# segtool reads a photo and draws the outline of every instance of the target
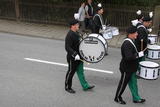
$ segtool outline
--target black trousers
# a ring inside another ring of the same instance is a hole
[[[133,73],[128,71],[129,72],[126,72],[122,70],[120,70],[121,72],[121,79],[120,79],[118,87],[116,93],[115,98],[121,99],[122,97],[122,95],[127,85],[130,80]]]
[[[68,57],[67,56],[68,68],[68,69],[65,80],[65,88],[67,89],[71,89],[72,85],[72,80],[74,75],[76,71],[78,66],[79,66],[80,62],[81,61],[75,61],[75,60]]]

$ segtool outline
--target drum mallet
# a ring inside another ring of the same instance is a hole
[[[141,51],[143,51],[143,39],[141,39]]]

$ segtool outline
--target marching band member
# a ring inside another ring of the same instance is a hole
[[[99,34],[99,30],[104,28],[102,27],[104,26],[105,28],[104,23],[103,16],[102,15],[104,11],[102,6],[99,2],[97,9],[97,13],[94,15],[93,20],[93,27],[92,25],[93,29],[92,27],[92,33],[96,33]]]
[[[136,43],[138,51],[140,51],[144,50],[147,46],[147,44],[151,41],[148,39],[148,35],[149,33],[147,29],[148,28],[149,28],[152,22],[152,20],[149,16],[145,16],[143,19],[143,20],[142,24],[141,24],[137,26],[138,36],[136,40]],[[140,59],[145,60],[145,56],[142,58]]]
[[[138,58],[144,56],[144,55],[143,51],[139,52],[138,51],[135,45],[134,41],[137,37],[138,36],[137,29],[136,27],[132,26],[127,29],[127,39],[125,39],[121,47],[121,51],[122,57],[120,64],[121,79],[120,79],[118,87],[116,93],[114,101],[121,104],[125,104],[127,103],[123,100],[122,95],[127,85],[131,78],[133,73],[137,71],[139,63],[138,65]],[[133,100],[134,103],[141,102],[141,103],[146,101],[144,100],[146,99],[141,99],[137,101],[135,101]]]
[[[84,91],[94,88],[96,86],[90,86],[85,79],[84,75],[83,64],[83,63],[80,58],[79,50],[80,36],[77,32],[79,29],[79,24],[78,20],[75,20],[75,19],[70,22],[70,29],[65,39],[65,48],[67,52],[67,57],[68,67],[68,71],[66,75],[65,82],[65,90],[70,93],[75,93],[75,92],[72,88],[72,79],[76,71],[77,71],[77,74]]]
[[[135,102],[140,103],[144,101],[145,100],[141,100],[141,98],[138,92],[138,91],[137,76],[135,71],[132,75],[130,80],[128,84],[129,85],[129,89],[130,89],[133,99],[134,102],[137,103]],[[137,15],[137,21],[135,24],[131,23],[135,26],[138,27],[143,25],[143,20],[144,16],[141,14],[141,10],[138,10],[137,13],[138,17]],[[140,68],[137,69],[140,70]],[[141,59],[140,57],[139,60]]]

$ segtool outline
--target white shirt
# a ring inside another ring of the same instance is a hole
[[[81,6],[78,11],[79,15],[79,21],[84,21],[85,19],[85,10],[83,6]]]

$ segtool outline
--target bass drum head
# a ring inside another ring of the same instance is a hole
[[[82,58],[86,61],[90,63],[96,63],[100,61],[104,58],[106,51],[105,45],[107,44],[102,43],[105,41],[102,41],[96,37],[90,36],[89,36],[85,38],[81,41],[79,48],[79,51]]]

